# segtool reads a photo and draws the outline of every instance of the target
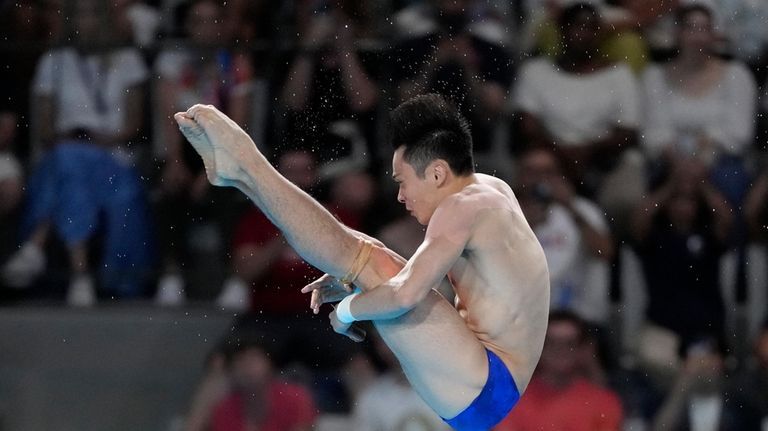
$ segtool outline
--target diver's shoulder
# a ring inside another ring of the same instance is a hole
[[[485,184],[498,187],[509,187],[509,185],[503,180],[497,177],[486,174],[480,173],[474,173],[475,177],[480,184]]]
[[[478,174],[474,175],[478,175],[475,182],[467,186],[461,191],[450,196],[439,206],[468,213],[476,213],[483,210],[498,208],[510,208],[510,202],[514,200],[511,188],[502,180],[486,175]]]
[[[495,201],[499,203],[514,200],[514,194],[510,186],[504,181],[498,178],[484,174],[475,174],[476,182],[466,188],[462,194],[466,199],[476,202],[481,201],[487,204]]]

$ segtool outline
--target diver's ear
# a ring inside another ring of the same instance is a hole
[[[440,187],[445,184],[448,179],[450,175],[450,168],[447,163],[441,159],[437,159],[429,164],[426,174],[429,179],[434,182],[437,187]]]

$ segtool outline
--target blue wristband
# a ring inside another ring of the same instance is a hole
[[[351,314],[350,305],[353,298],[360,294],[359,293],[355,293],[345,297],[341,302],[339,302],[336,308],[336,313],[337,319],[341,322],[345,324],[350,324],[356,321],[355,317]]]

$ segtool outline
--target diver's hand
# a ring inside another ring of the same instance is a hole
[[[300,290],[303,293],[311,293],[310,307],[317,315],[322,304],[336,302],[338,302],[353,292],[351,286],[343,284],[336,278],[328,274],[325,274]]]

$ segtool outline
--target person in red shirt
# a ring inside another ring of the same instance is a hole
[[[272,359],[264,344],[258,337],[246,335],[229,340],[227,348],[231,353],[227,354],[231,378],[231,389],[228,394],[214,405],[210,421],[210,431],[305,431],[313,428],[317,414],[317,409],[311,395],[305,387],[277,379],[274,374]]]
[[[551,313],[543,350],[538,367],[526,391],[515,408],[494,430],[503,431],[620,431],[623,419],[623,408],[616,393],[589,380],[584,375],[584,363],[582,359],[587,348],[585,325],[577,315],[566,311],[555,311]]]

